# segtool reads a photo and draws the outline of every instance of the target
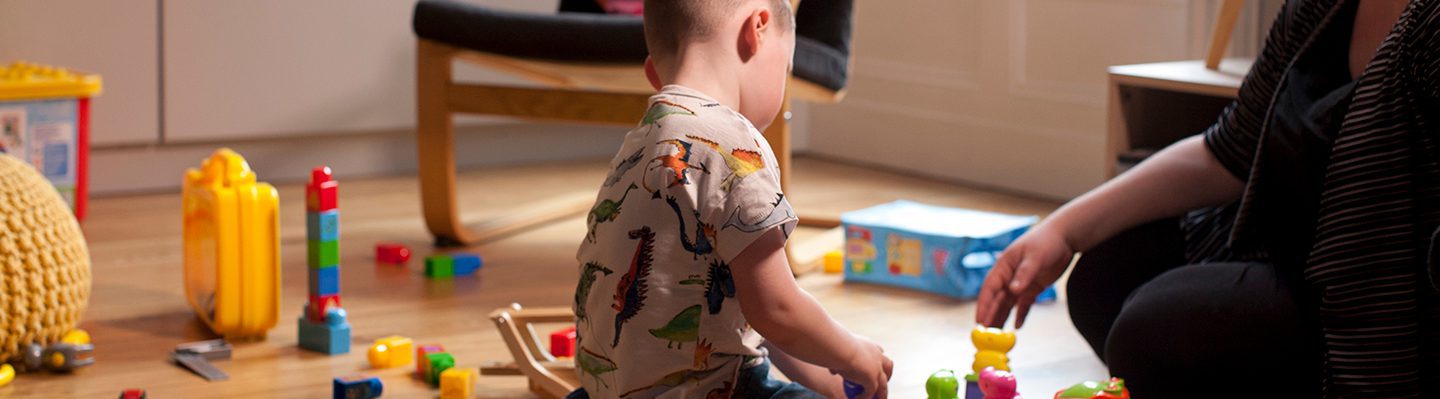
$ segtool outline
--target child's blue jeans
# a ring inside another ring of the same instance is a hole
[[[737,387],[731,398],[805,399],[821,399],[825,397],[797,383],[784,381],[772,378],[769,373],[771,365],[768,359],[761,364],[750,368],[740,370],[737,382]],[[589,394],[581,387],[570,394],[565,399],[590,399]]]

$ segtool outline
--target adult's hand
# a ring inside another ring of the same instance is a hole
[[[1016,311],[1015,328],[1020,328],[1037,296],[1060,277],[1071,262],[1076,252],[1066,241],[1061,228],[1050,223],[1042,223],[1015,241],[1001,255],[983,283],[978,299],[976,322],[989,327],[1003,327],[1012,309]]]

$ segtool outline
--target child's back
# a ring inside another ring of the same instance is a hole
[[[587,391],[592,397],[653,396],[704,397],[713,393],[729,398],[741,369],[762,363],[761,337],[749,327],[736,300],[729,262],[762,234],[778,226],[788,235],[797,219],[780,190],[775,158],[764,138],[742,115],[694,90],[670,84],[654,97],[639,127],[629,132],[587,220],[588,234],[577,255],[583,266],[574,304],[581,343],[575,358]]]
[[[798,219],[780,189],[776,159],[756,127],[772,122],[780,109],[794,49],[794,23],[788,0],[646,0],[644,13],[647,47],[646,75],[660,93],[653,97],[639,127],[628,133],[587,220],[588,233],[579,251],[580,279],[574,303],[580,346],[576,359],[583,388],[571,397],[837,398],[843,395],[840,375],[864,387],[864,396],[885,398],[891,363],[877,344],[852,334],[829,317],[818,303],[795,284],[783,248]],[[774,380],[769,374],[771,362],[794,382]]]

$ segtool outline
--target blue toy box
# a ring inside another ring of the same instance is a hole
[[[973,299],[977,297],[985,277],[1002,251],[1038,221],[1038,217],[1009,215],[935,206],[908,201],[897,201],[843,214],[842,225],[845,231],[845,281],[890,285],[939,294],[960,299]],[[1054,287],[1049,287],[1040,295],[1039,300],[1054,299]]]

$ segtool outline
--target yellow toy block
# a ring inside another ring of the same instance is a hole
[[[185,287],[188,301],[202,320],[217,333],[231,340],[263,338],[277,323],[280,303],[280,288],[278,226],[278,193],[269,183],[260,182],[240,155],[225,147],[214,152],[199,168],[186,170],[182,191]]]
[[[440,395],[441,399],[467,399],[472,397],[474,393],[474,387],[479,375],[478,369],[473,367],[463,368],[454,367],[448,369],[441,373],[440,378]]]
[[[407,365],[414,361],[413,341],[409,338],[397,335],[377,339],[368,352],[368,357],[371,367],[378,369],[397,367]]]
[[[823,259],[824,272],[828,274],[836,274],[844,272],[844,262],[843,253],[837,250],[825,253]]]

